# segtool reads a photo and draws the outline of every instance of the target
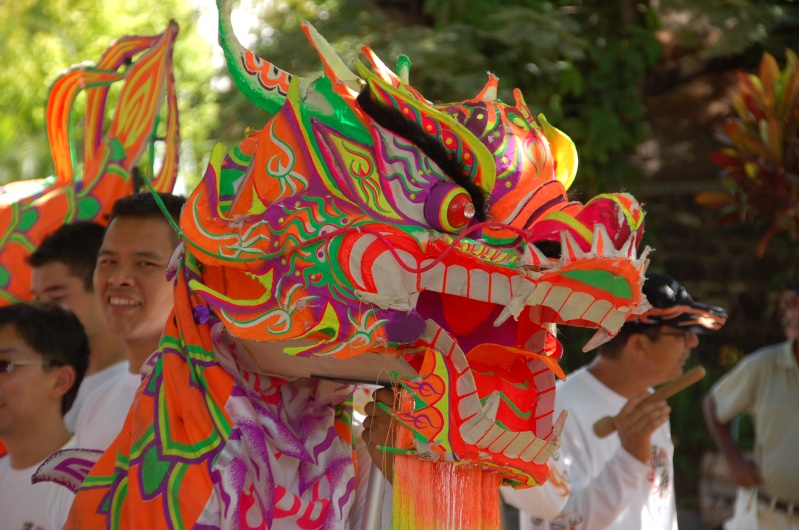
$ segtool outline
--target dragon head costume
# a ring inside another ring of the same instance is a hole
[[[396,75],[367,48],[362,49],[372,68],[357,64],[353,73],[310,24],[302,27],[324,63],[325,75],[314,80],[292,76],[240,46],[231,30],[228,7],[220,8],[220,40],[236,83],[252,102],[275,117],[228,152],[216,146],[203,179],[188,201],[180,223],[183,247],[175,259],[176,303],[157,357],[135,401],[120,438],[99,461],[78,492],[70,521],[75,527],[135,520],[140,527],[258,528],[282,524],[304,528],[339,528],[349,516],[356,486],[352,468],[347,379],[376,382],[387,376],[407,389],[411,405],[391,412],[412,432],[409,454],[454,465],[472,464],[511,485],[532,486],[547,479],[547,459],[557,447],[562,419],[553,419],[554,382],[562,349],[553,331],[556,323],[597,328],[589,347],[613,335],[628,317],[644,310],[641,286],[647,259],[636,252],[644,227],[640,205],[629,194],[603,194],[583,204],[567,199],[578,161],[569,137],[531,113],[518,90],[512,106],[496,99],[498,78],[492,76],[475,99],[453,104],[432,104],[408,83],[409,61],[400,57]]]

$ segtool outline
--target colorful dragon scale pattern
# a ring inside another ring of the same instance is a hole
[[[116,199],[133,192],[131,170],[156,140],[156,130],[165,113],[162,157],[157,175],[149,174],[157,191],[172,191],[177,175],[180,138],[176,92],[172,68],[172,51],[179,27],[171,22],[161,35],[123,37],[108,47],[95,66],[80,64],[59,75],[49,91],[46,109],[47,133],[56,174],[48,178],[14,182],[0,188],[0,303],[11,303],[30,298],[30,270],[24,260],[49,233],[65,223],[89,219],[105,225],[107,215]],[[75,176],[77,164],[76,139],[72,129],[75,100],[81,92],[85,94],[86,104],[82,136],[82,177]],[[122,84],[118,99],[111,104],[108,100],[110,87],[115,83]],[[115,108],[109,123],[104,123],[110,108]]]
[[[413,410],[391,412],[415,433],[414,452],[425,458],[481,463],[515,486],[531,486],[546,480],[548,456],[557,448],[562,419],[553,419],[554,381],[562,349],[553,332],[556,323],[597,328],[588,348],[615,334],[626,319],[646,309],[640,290],[647,259],[636,251],[643,229],[643,212],[631,195],[607,193],[580,205],[565,196],[576,169],[574,146],[564,134],[529,112],[518,90],[513,107],[496,100],[497,81],[493,76],[478,97],[458,104],[432,105],[407,83],[409,62],[403,58],[395,75],[368,49],[363,50],[372,67],[350,71],[309,24],[303,27],[325,65],[325,76],[310,80],[291,76],[240,46],[230,29],[228,6],[220,5],[220,39],[236,84],[253,102],[275,117],[227,153],[219,146],[212,152],[205,176],[188,201],[181,220],[182,249],[176,258],[175,307],[151,371],[147,375],[119,437],[80,486],[67,527],[180,528],[347,528],[356,485],[347,397],[353,388],[325,380],[277,378],[263,355],[271,347],[290,363],[322,358],[351,367],[373,354],[405,362],[417,375],[396,372],[397,379],[416,399]]]

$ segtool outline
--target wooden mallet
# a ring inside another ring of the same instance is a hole
[[[666,399],[672,396],[702,379],[707,374],[703,366],[696,366],[678,378],[660,387],[647,398],[638,405],[640,406],[649,403]],[[611,434],[616,430],[615,417],[605,416],[593,424],[593,431],[598,437],[603,438]]]

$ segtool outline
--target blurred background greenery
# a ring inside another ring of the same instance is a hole
[[[700,413],[701,394],[744,353],[782,339],[775,314],[776,292],[782,282],[791,278],[797,265],[796,240],[791,234],[778,234],[762,257],[756,255],[756,245],[768,223],[750,219],[741,211],[724,227],[717,226],[718,213],[694,204],[697,192],[729,192],[709,156],[722,145],[717,135],[724,120],[732,116],[731,96],[737,87],[736,70],[755,71],[764,50],[773,54],[780,66],[785,65],[785,51],[799,37],[799,6],[795,0],[614,0],[556,1],[530,0],[241,0],[233,17],[240,40],[283,69],[304,76],[321,70],[320,62],[298,27],[301,20],[310,20],[348,62],[358,58],[360,45],[370,45],[389,66],[403,53],[413,61],[410,82],[432,101],[460,101],[480,92],[489,70],[501,78],[499,98],[512,102],[512,90],[519,87],[534,114],[540,112],[576,141],[581,165],[572,193],[578,198],[626,188],[643,201],[648,212],[645,243],[655,247],[650,268],[676,276],[698,299],[728,308],[731,320],[722,332],[704,338],[693,361],[708,366],[709,378],[672,399],[678,502],[685,507],[696,506],[700,455],[712,447]],[[57,73],[77,62],[97,59],[111,41],[125,34],[152,34],[162,31],[171,18],[182,28],[174,53],[182,134],[181,175],[189,192],[199,179],[214,141],[232,146],[249,126],[259,128],[269,119],[241,96],[231,82],[215,42],[215,4],[210,0],[18,0],[0,4],[0,174],[0,184],[20,179],[40,178],[52,174],[44,121],[44,100]],[[579,352],[589,335],[580,330],[562,330],[567,371],[589,362],[593,355]],[[799,149],[795,131],[786,145],[795,163]]]

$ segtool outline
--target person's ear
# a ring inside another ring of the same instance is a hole
[[[77,377],[74,367],[67,365],[62,366],[55,367],[55,378],[54,383],[51,389],[52,395],[59,398],[66,394],[73,386],[75,384]]]
[[[637,333],[630,335],[627,345],[629,350],[631,351],[634,356],[645,356],[649,346],[651,342],[646,334],[642,333]]]

